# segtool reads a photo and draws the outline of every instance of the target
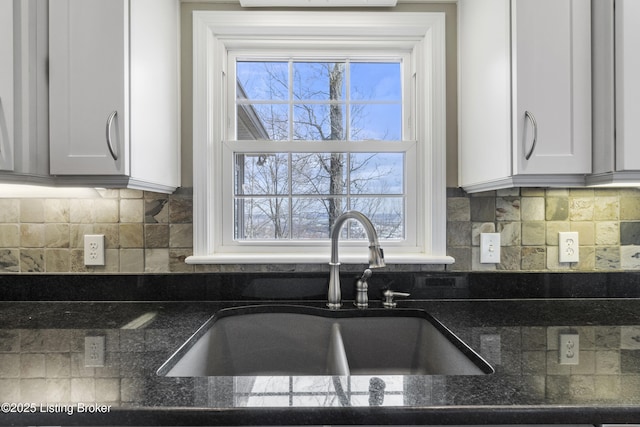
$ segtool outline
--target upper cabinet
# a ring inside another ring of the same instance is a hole
[[[5,1],[0,2],[0,58],[3,58],[0,62],[0,170],[13,170],[14,112],[14,87],[13,66],[14,48],[13,1]]]
[[[638,24],[640,17],[640,0],[593,0],[593,10],[594,100],[594,174],[587,179],[588,184],[599,185],[609,184],[616,185],[630,184],[637,186],[640,181],[640,81],[640,28]]]
[[[179,186],[180,174],[179,91],[179,5],[177,0],[50,0],[49,21],[50,89],[50,171],[60,183],[81,183],[85,185],[123,186],[169,193]]]
[[[591,171],[591,0],[458,0],[459,56],[459,184],[468,191],[480,191],[517,186],[561,186],[584,185],[584,175]]]
[[[47,34],[48,21],[47,14],[47,0],[1,0],[0,6],[0,182],[8,182],[52,184],[49,174],[48,99],[47,61],[48,57]]]

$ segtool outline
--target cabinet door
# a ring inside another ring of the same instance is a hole
[[[513,112],[514,174],[578,174],[591,172],[591,87],[590,0],[512,0],[512,38]]]
[[[14,49],[13,0],[0,0],[0,115],[0,170],[13,170],[14,166],[13,155],[14,125],[14,82],[13,65]]]
[[[50,0],[50,129],[51,173],[63,175],[113,175],[128,174],[128,55],[128,2],[124,0]]]
[[[616,170],[621,171],[640,170],[640,78],[640,30],[638,23],[640,16],[640,0],[615,0],[615,56],[616,128]]]

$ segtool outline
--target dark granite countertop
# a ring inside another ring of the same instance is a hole
[[[300,282],[296,275],[261,275],[259,284],[244,277],[189,277],[191,284],[178,285],[186,276],[155,277],[111,276],[31,276],[2,276],[0,287],[16,286],[0,304],[0,402],[6,402],[0,414],[0,425],[192,425],[465,424],[591,424],[640,422],[640,299],[630,293],[637,292],[638,275],[592,276],[598,285],[579,284],[586,276],[542,274],[492,278],[419,273],[409,285],[406,277],[388,277],[372,288],[395,282],[413,295],[398,305],[426,310],[487,359],[497,372],[480,376],[381,376],[386,384],[383,406],[369,406],[368,376],[339,377],[348,400],[336,394],[334,377],[215,377],[181,378],[159,376],[155,370],[216,311],[231,306],[274,303],[263,296],[275,282]],[[558,333],[573,332],[580,334],[580,365],[558,365]],[[84,367],[84,337],[90,335],[106,336],[105,367]],[[309,290],[277,303],[322,307],[324,302]],[[113,293],[124,284],[135,292],[157,285],[156,299]],[[517,284],[510,290],[495,292],[506,278]],[[486,282],[487,293],[470,289]],[[421,276],[434,281],[433,287],[424,284]],[[557,293],[564,285],[566,290],[549,298],[549,289]],[[48,289],[36,298],[34,289]],[[195,297],[214,293],[217,299]],[[65,299],[61,289],[73,290]],[[211,290],[224,283],[227,290]],[[87,290],[92,284],[98,289],[93,294]],[[318,287],[327,286],[318,278]]]

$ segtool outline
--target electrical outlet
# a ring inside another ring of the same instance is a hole
[[[559,364],[570,365],[579,365],[579,334],[575,333],[561,333],[559,336]]]
[[[84,235],[84,264],[88,266],[90,265],[99,266],[105,265],[104,235]]]
[[[559,263],[579,262],[579,241],[578,232],[559,232]]]
[[[105,336],[85,336],[85,367],[104,367],[105,363]]]
[[[480,233],[480,254],[481,252],[480,261],[482,263],[500,263],[500,233]]]

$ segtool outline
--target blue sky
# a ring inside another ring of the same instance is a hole
[[[350,139],[378,139],[397,140],[402,139],[401,131],[402,127],[401,92],[401,63],[351,62],[345,76],[341,100],[346,100],[349,94],[351,122],[353,129]],[[285,62],[246,62],[237,63],[237,78],[245,90],[248,99],[257,104],[271,104],[274,108],[276,103],[287,102],[291,91],[295,100],[309,105],[329,100],[329,81],[328,70],[332,68],[334,63],[293,62],[294,77],[289,77],[289,64]],[[319,117],[323,106],[314,107]],[[328,110],[324,104],[324,116],[327,120]],[[293,88],[290,90],[290,81],[293,81]],[[273,109],[262,107],[260,111]],[[269,121],[269,117],[263,117],[265,122]]]

